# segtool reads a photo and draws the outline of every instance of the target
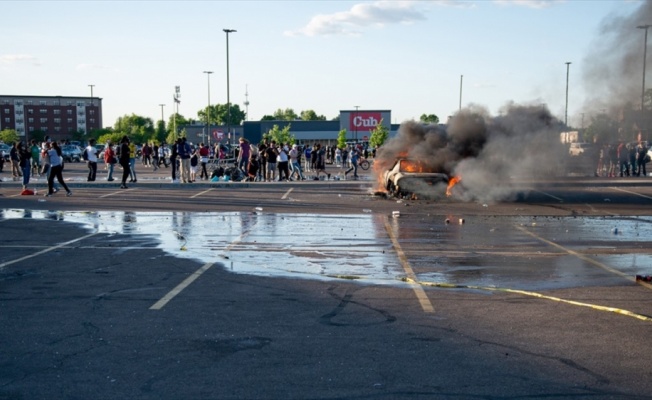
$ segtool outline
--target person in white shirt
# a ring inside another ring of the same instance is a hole
[[[98,162],[97,153],[97,149],[95,146],[95,139],[90,139],[87,146],[84,150],[85,157],[89,170],[87,181],[92,182],[90,181],[95,181],[96,177],[97,169],[97,160]]]

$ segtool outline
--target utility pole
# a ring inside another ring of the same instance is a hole
[[[569,67],[571,63],[572,62],[566,62],[567,69],[566,86],[566,98],[565,117],[565,124],[567,128],[568,126],[568,101],[569,81]]]

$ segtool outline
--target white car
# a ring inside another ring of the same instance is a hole
[[[403,197],[410,194],[421,195],[433,195],[439,191],[444,192],[449,182],[449,175],[426,164],[420,161],[412,159],[399,158],[390,168],[383,173],[383,180],[384,188],[391,194],[398,197]]]

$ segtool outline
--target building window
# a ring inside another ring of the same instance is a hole
[[[29,109],[27,110],[29,114],[33,114],[34,112],[34,110],[33,109]]]
[[[4,111],[6,114],[10,113],[10,110],[8,109],[4,109]]]
[[[26,103],[26,104],[31,105],[33,104],[33,101],[32,100],[28,100]]]
[[[91,124],[95,124],[95,119],[94,118],[90,118],[89,120]]]
[[[72,118],[67,118],[67,121],[69,124],[72,123]]]
[[[42,114],[47,114],[47,109],[41,109],[38,111]]]
[[[34,118],[29,118],[28,121],[29,123],[33,123],[34,122]]]
[[[61,110],[60,109],[56,109],[53,111],[55,115],[59,115],[61,112]]]
[[[5,123],[10,123],[11,119],[9,118],[5,118]]]
[[[68,109],[67,112],[68,115],[72,115],[73,111],[72,109]]]
[[[61,128],[60,126],[57,126],[53,129],[57,132],[60,132]]]
[[[40,100],[42,101],[39,101],[39,105],[44,106],[48,105],[46,104],[48,103],[44,100]]]
[[[40,118],[40,122],[43,123],[47,123],[47,118]]]
[[[90,110],[89,113],[90,115],[94,115],[95,114],[95,110]]]
[[[54,122],[56,123],[60,123],[61,121],[61,119],[59,118],[54,118]]]

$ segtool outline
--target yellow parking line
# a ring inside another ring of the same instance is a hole
[[[422,286],[419,284],[415,274],[410,265],[408,260],[399,243],[390,225],[387,216],[385,219],[385,228],[392,242],[399,259],[407,275],[408,279],[412,283],[412,287],[419,302],[424,312],[430,313],[434,313],[434,307],[427,296]]]

